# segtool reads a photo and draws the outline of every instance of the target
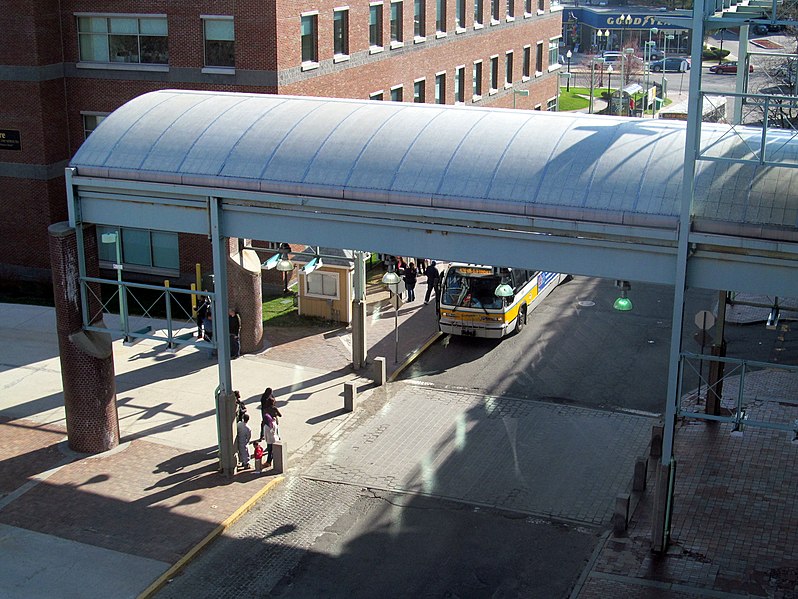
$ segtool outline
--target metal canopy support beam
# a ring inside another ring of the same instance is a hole
[[[669,518],[672,507],[670,499],[673,464],[673,447],[679,388],[679,372],[684,311],[684,301],[687,278],[692,205],[695,191],[695,173],[697,156],[700,143],[701,109],[703,98],[700,93],[689,96],[679,223],[670,347],[666,404],[661,460],[655,493],[655,504],[652,520],[652,548],[656,551],[666,551],[669,541]],[[701,56],[703,39],[704,0],[694,0],[691,56]],[[700,90],[701,69],[697,68],[690,72],[690,90]]]
[[[366,325],[366,281],[365,254],[361,251],[354,251],[354,258],[352,316],[352,362],[355,369],[361,368],[365,365],[367,356]]]
[[[237,462],[234,450],[235,396],[233,392],[231,369],[229,338],[227,283],[227,259],[228,253],[227,238],[222,235],[221,219],[222,221],[221,200],[216,197],[209,197],[208,207],[213,258],[214,276],[213,315],[213,340],[216,344],[218,353],[219,384],[216,394],[216,412],[220,467],[221,473],[232,476],[235,472]]]

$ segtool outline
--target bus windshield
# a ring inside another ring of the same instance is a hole
[[[472,268],[463,268],[455,267],[448,270],[441,303],[449,306],[469,308],[494,309],[503,309],[503,298],[495,296],[495,290],[501,282],[502,278],[488,270],[479,270]]]

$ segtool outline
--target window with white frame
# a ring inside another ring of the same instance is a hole
[[[344,57],[349,55],[349,8],[343,8],[334,10],[333,27],[334,55],[337,57]]]
[[[84,62],[117,63],[131,63],[165,65],[169,62],[167,20],[165,16],[142,17],[106,16],[77,16],[79,50],[79,61]]]
[[[446,6],[446,0],[437,0],[436,33],[445,33],[447,30],[447,26],[446,19],[447,21]]]
[[[498,89],[498,56],[494,56],[490,58],[489,74],[490,82],[490,88],[489,93],[495,93]]]
[[[538,11],[542,13],[545,9],[545,0],[538,0]]]
[[[524,0],[524,12],[526,16],[528,16],[532,14],[533,6],[533,0]]]
[[[232,17],[203,17],[203,24],[205,61],[205,67],[214,67],[231,68],[235,67],[235,49],[234,22]]]
[[[421,79],[414,82],[414,103],[425,103],[425,79]]]
[[[456,0],[455,5],[455,24],[456,28],[461,30],[465,28],[466,24],[466,0]]]
[[[383,4],[370,4],[369,29],[369,43],[372,48],[383,48]]]
[[[144,271],[155,268],[173,270],[179,270],[178,236],[176,233],[139,229],[104,226],[97,226],[97,234],[99,261],[116,263],[116,243],[102,243],[102,235],[106,233],[121,234],[121,247],[122,263],[127,266],[138,267]]]
[[[303,65],[318,64],[318,13],[301,14],[301,60]]]
[[[398,102],[403,102],[403,85],[392,87],[390,91],[391,101]]]
[[[403,42],[403,2],[394,0],[391,4],[391,14],[390,21],[391,41],[392,45],[401,45]]]
[[[414,37],[418,39],[425,38],[426,34],[426,0],[414,0]]]
[[[454,95],[455,103],[463,103],[465,100],[465,65],[456,67],[454,77]]]
[[[500,0],[491,0],[491,24],[495,24],[499,22],[500,16]]]
[[[435,79],[435,104],[445,104],[446,100],[446,76],[445,71],[441,73],[437,73]]]
[[[372,100],[380,101],[384,100],[384,92],[383,90],[379,90],[379,91],[369,94],[369,99]]]
[[[88,137],[106,117],[108,113],[82,113],[83,126],[84,130],[84,139]]]
[[[479,99],[482,95],[482,87],[483,65],[482,61],[475,61],[473,65],[473,99]]]
[[[505,87],[510,87],[513,83],[514,55],[514,51],[506,51],[506,60]]]
[[[515,11],[514,6],[515,0],[507,0],[506,12],[506,16],[507,20],[513,20],[515,16]]]
[[[483,26],[484,22],[484,0],[474,0],[474,26],[479,27]]]
[[[531,72],[531,46],[528,45],[523,48],[522,74],[522,78],[530,78]]]
[[[315,297],[327,299],[339,299],[339,277],[337,273],[321,271],[316,271],[305,275],[305,295],[308,297]]]
[[[555,65],[559,63],[559,57],[560,37],[558,37],[549,39],[549,66]]]
[[[547,101],[547,106],[546,110],[549,111],[556,111],[556,106],[557,102],[556,98],[552,98]]]
[[[536,73],[542,73],[543,69],[543,42],[538,42],[536,45]]]

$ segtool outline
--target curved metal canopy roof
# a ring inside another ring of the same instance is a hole
[[[683,122],[487,108],[251,94],[164,90],[139,96],[112,113],[91,135],[70,162],[79,175],[279,193],[587,221],[675,228],[678,221],[686,128]],[[721,161],[699,161],[693,212],[696,230],[798,240],[797,170]],[[701,145],[717,158],[753,158],[761,143],[762,130],[703,124]],[[788,133],[769,131],[767,145],[768,157],[798,165],[798,143]]]

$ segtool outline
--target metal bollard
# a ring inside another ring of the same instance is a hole
[[[379,386],[385,385],[387,379],[386,374],[386,359],[383,357],[376,357],[374,360],[374,379],[375,383]]]
[[[283,441],[278,441],[273,444],[272,462],[273,468],[270,474],[283,474],[287,467],[287,444]]]
[[[628,523],[630,500],[630,494],[623,493],[616,496],[615,510],[612,518],[613,524],[613,532],[615,536],[620,536],[626,531]]]
[[[350,382],[346,382],[344,385],[344,411],[349,412],[354,411],[355,406],[355,402],[357,395],[357,391],[355,383]]]
[[[662,446],[664,430],[664,426],[662,424],[652,425],[650,453],[650,458],[660,458],[662,455]]]
[[[633,492],[642,492],[646,490],[647,478],[647,467],[648,463],[646,457],[638,457],[635,463],[633,482]]]

